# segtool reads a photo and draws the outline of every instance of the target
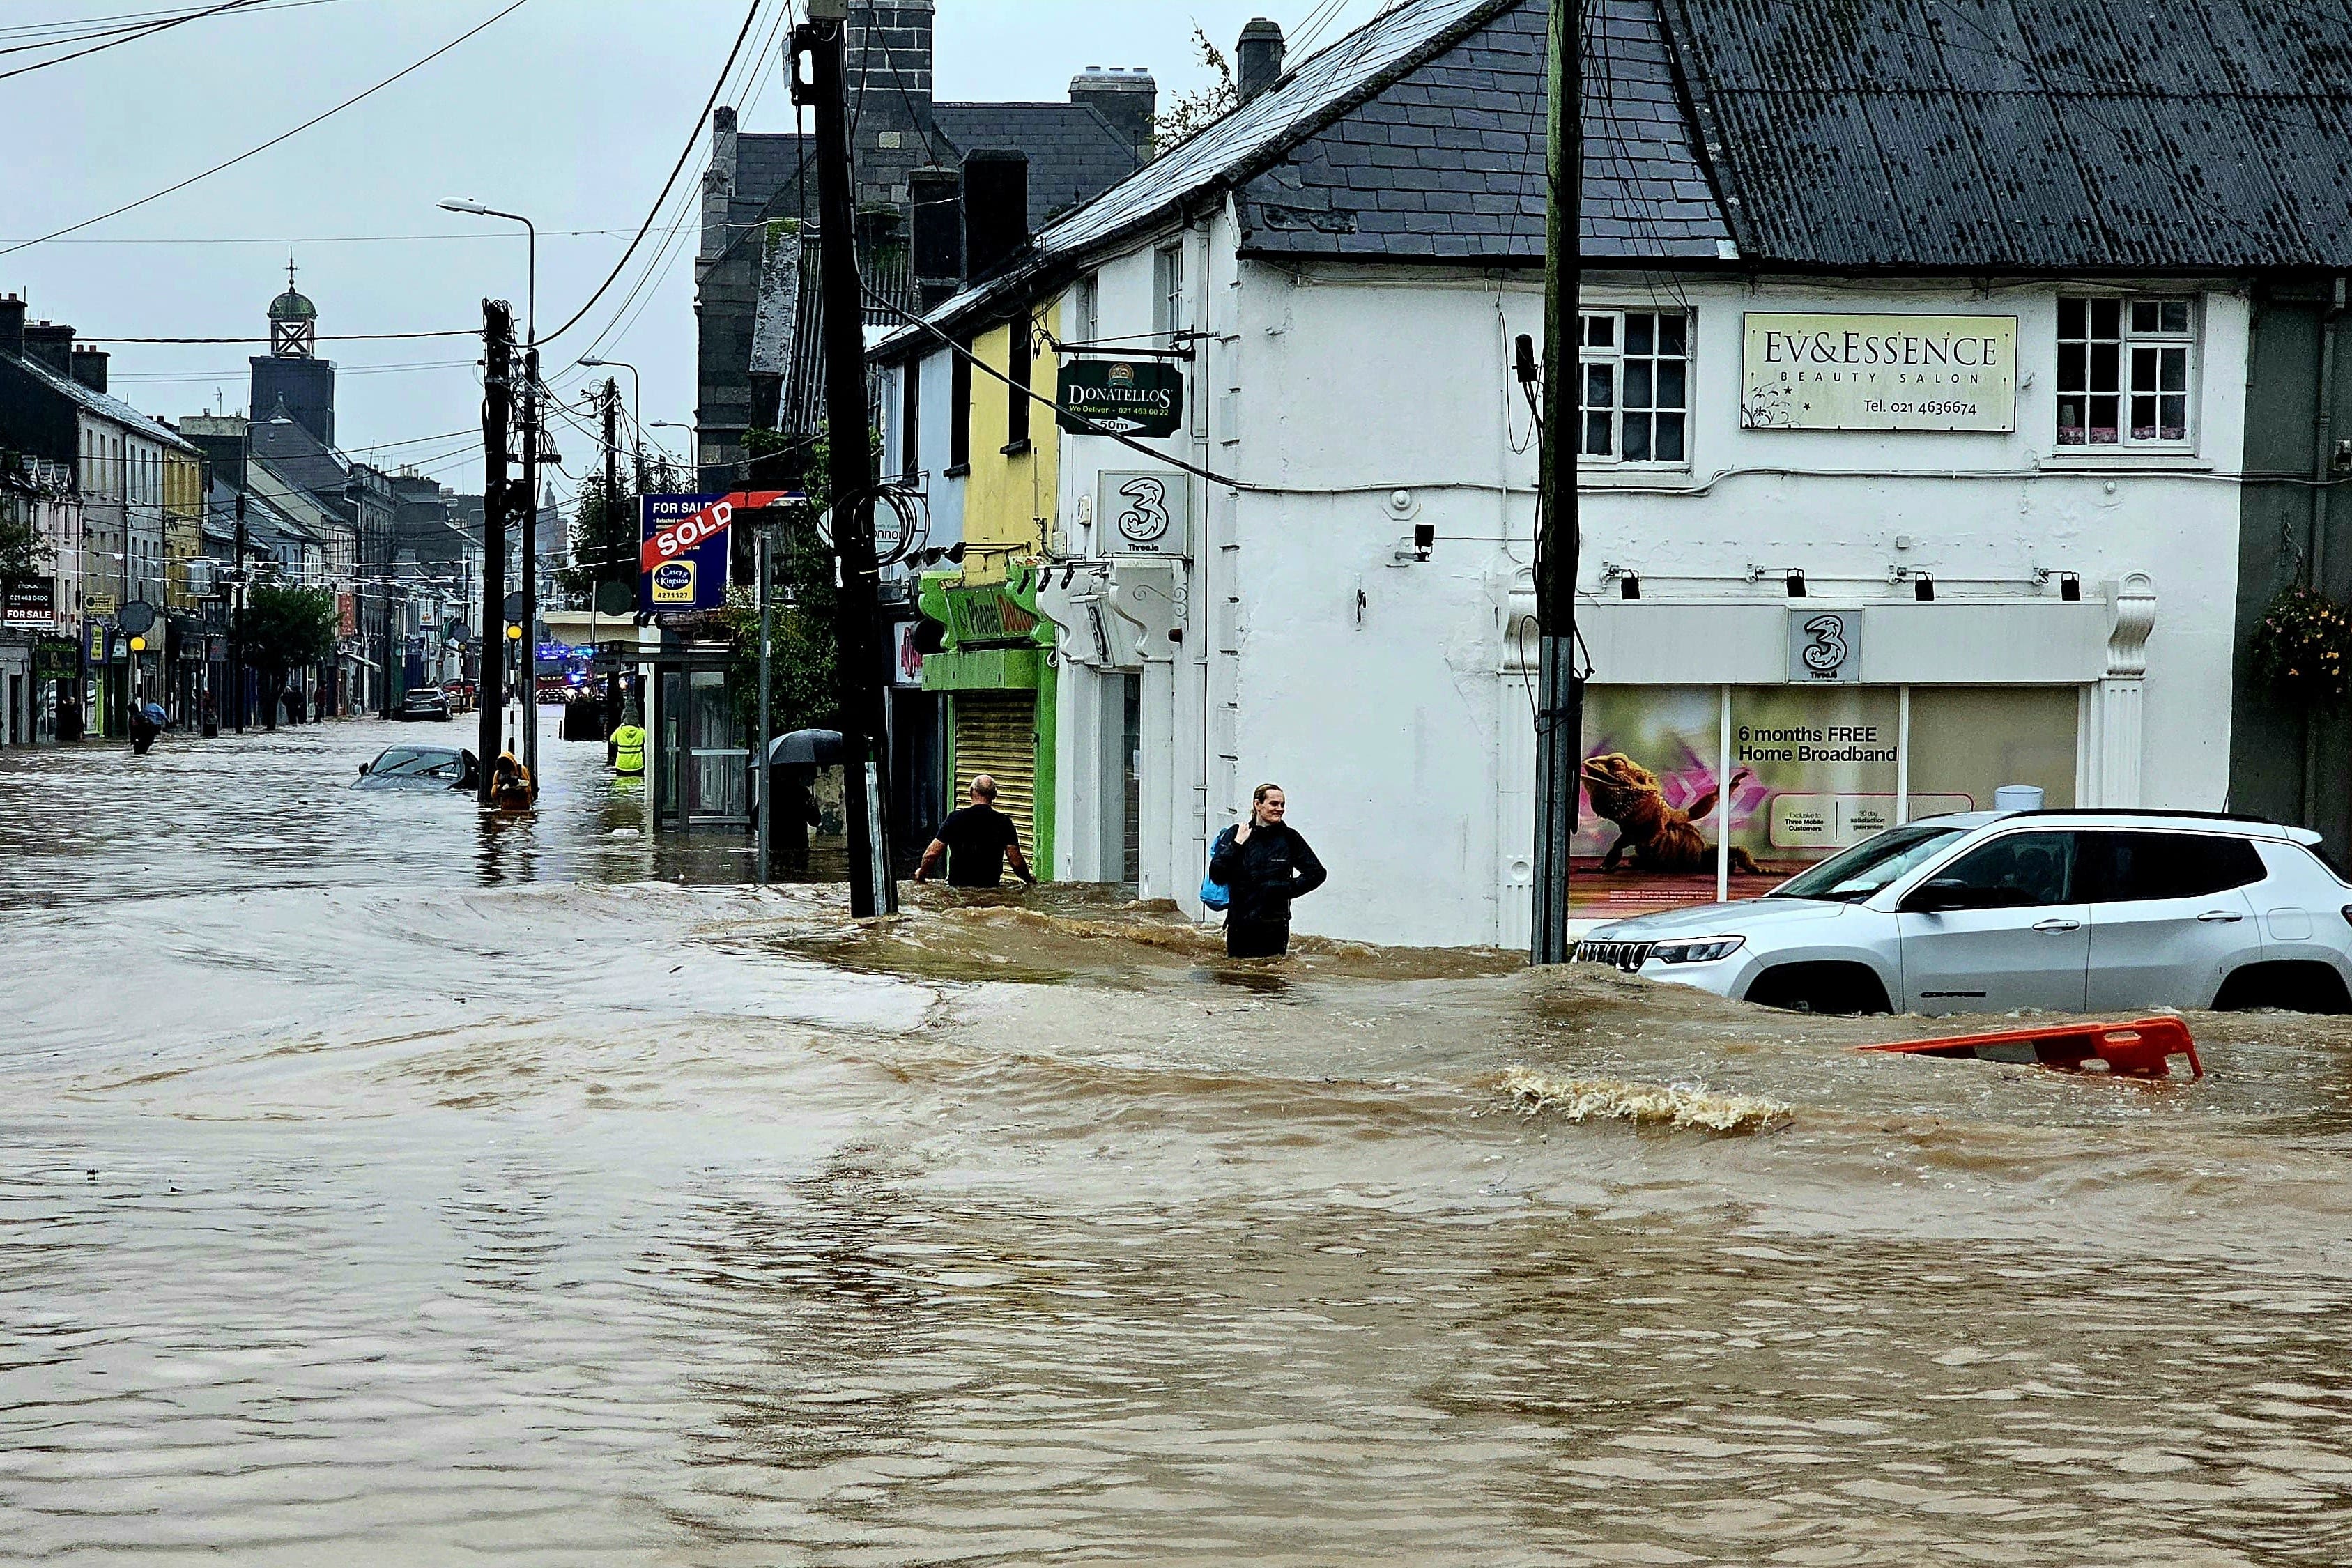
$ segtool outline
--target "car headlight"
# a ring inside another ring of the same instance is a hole
[[[1729,936],[1655,944],[1650,956],[1659,962],[1669,963],[1685,963],[1712,962],[1730,955],[1744,945],[1744,936]]]

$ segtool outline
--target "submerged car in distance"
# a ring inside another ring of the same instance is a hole
[[[394,713],[397,720],[448,720],[452,714],[451,704],[446,693],[436,687],[423,686],[410,689],[404,696]]]
[[[386,749],[371,762],[360,764],[352,788],[369,790],[471,790],[478,784],[478,763],[472,752],[456,748],[396,746]]]
[[[2307,829],[2218,814],[2129,810],[2047,810],[1949,815],[1889,829],[1796,876],[1761,898],[1662,911],[1601,925],[1577,944],[1577,959],[1776,1007],[1830,1013],[2080,1011],[2274,1007],[2329,1014],[2352,1011],[2352,888],[2315,851],[2320,836]]]

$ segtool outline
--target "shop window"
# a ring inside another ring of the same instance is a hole
[[[2195,342],[2193,301],[2186,298],[2061,298],[2058,302],[2056,441],[2061,447],[2184,446],[2191,437],[2189,387]]]
[[[1687,458],[1689,317],[1682,311],[1604,310],[1585,312],[1581,319],[1580,405],[1582,416],[1582,456],[1585,460],[1634,465],[1682,465]]]

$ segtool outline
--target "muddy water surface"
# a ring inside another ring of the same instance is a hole
[[[2352,1551],[2352,1027],[2277,1016],[2193,1019],[2210,1074],[2193,1087],[2102,1083],[1985,1064],[1854,1057],[1851,1046],[1931,1026],[1796,1020],[1585,972],[1533,973],[1503,956],[1316,946],[1279,967],[1234,966],[1174,915],[1076,892],[975,900],[924,890],[898,922],[859,929],[830,889],[748,890],[738,845],[655,842],[593,748],[547,741],[549,791],[535,819],[485,823],[466,801],[347,790],[355,763],[407,730],[353,722],[248,738],[0,757],[0,923],[14,1025],[0,1048],[0,1561],[23,1562],[844,1563],[1047,1562],[2341,1564]]]

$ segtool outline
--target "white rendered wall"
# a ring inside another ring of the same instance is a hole
[[[1235,262],[1228,218],[1193,229],[1187,250],[1196,322],[1213,332],[1188,369],[1196,417],[1159,448],[1254,489],[1197,484],[1185,642],[1145,672],[1145,894],[1191,901],[1208,836],[1237,816],[1255,782],[1284,784],[1295,823],[1333,868],[1332,884],[1297,908],[1300,930],[1390,942],[1492,942],[1511,930],[1500,888],[1505,859],[1524,851],[1525,686],[1500,675],[1516,590],[1524,609],[1538,459],[1529,412],[1508,372],[1512,337],[1543,331],[1535,279]],[[2138,804],[2207,808],[2225,805],[2247,304],[2229,288],[2171,285],[2201,300],[2192,455],[2090,459],[2053,450],[2055,287],[1689,281],[1668,289],[1589,276],[1587,307],[1688,309],[1694,315],[1690,462],[1677,470],[1586,471],[1581,584],[1596,619],[1637,628],[1597,649],[1596,680],[1650,680],[1712,655],[1704,645],[1661,662],[1642,641],[1640,612],[1682,605],[1785,611],[1780,568],[1802,568],[1815,603],[1874,606],[1873,625],[1903,626],[1903,668],[1958,684],[2032,675],[2076,682],[2095,674],[2096,634],[2034,571],[2076,574],[2095,605],[2136,573],[2153,582],[2156,627],[2147,642]],[[1739,320],[1746,310],[2014,314],[2020,318],[2017,432],[1967,435],[1741,431]],[[1921,650],[1909,584],[1889,581],[1897,565],[1937,578],[1939,605],[1975,601],[2028,619],[2048,606],[2049,647],[1989,662],[1957,644],[1948,669]],[[1150,461],[1102,437],[1065,437],[1061,515],[1074,554],[1099,551],[1091,507],[1097,472]],[[1099,338],[1151,330],[1152,244],[1098,270]],[[1065,713],[1064,822],[1089,820],[1080,797],[1102,787],[1084,743],[1098,721]],[[1641,605],[1600,598],[1604,561],[1642,574]],[[1394,563],[1417,521],[1437,534],[1429,563]],[[1711,679],[1758,679],[1727,646]],[[2094,727],[2110,704],[2097,693],[2084,707]]]

